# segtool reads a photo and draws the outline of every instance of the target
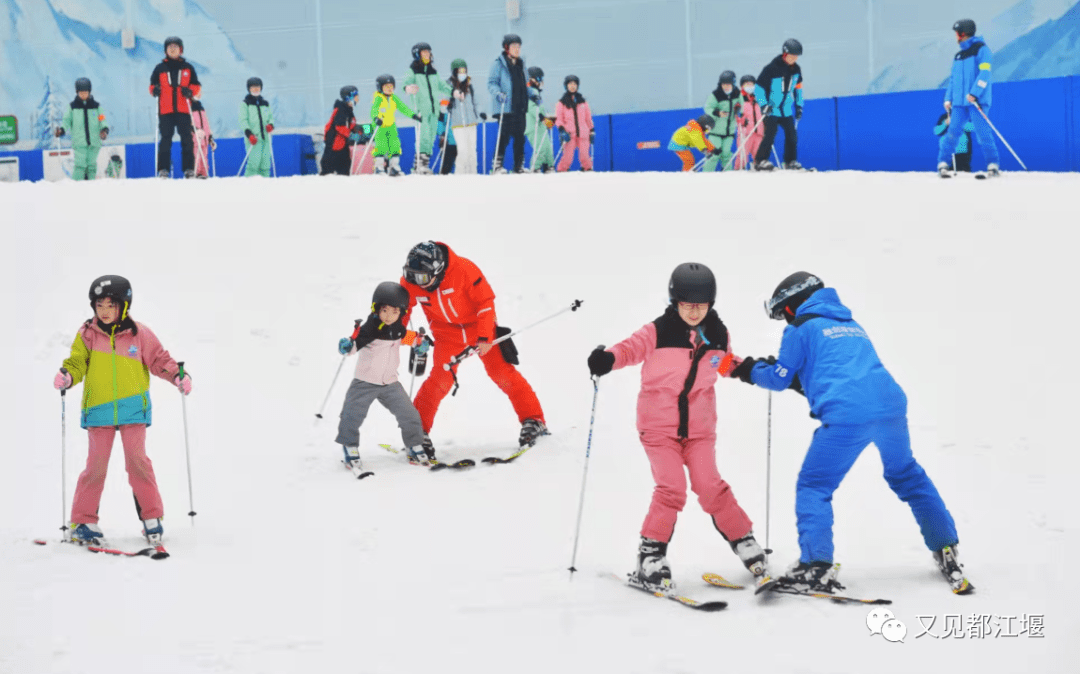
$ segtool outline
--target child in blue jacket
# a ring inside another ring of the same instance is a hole
[[[779,582],[800,591],[827,592],[843,588],[836,580],[837,565],[833,564],[832,495],[865,447],[874,442],[880,453],[886,482],[899,498],[909,504],[927,545],[954,591],[960,595],[975,589],[964,577],[956,556],[957,534],[954,522],[935,486],[912,454],[906,414],[906,395],[880,361],[865,330],[852,319],[851,311],[841,303],[835,290],[827,287],[814,275],[800,271],[783,280],[765,306],[770,318],[787,320],[778,358],[761,359],[745,358],[732,373],[744,382],[779,391],[792,388],[807,397],[813,418],[820,420],[797,480],[796,511],[801,557]]]
[[[974,127],[973,122],[969,121],[964,126],[964,130],[952,153],[956,172],[971,172],[972,138]],[[950,126],[951,119],[948,113],[942,113],[938,120],[934,130],[935,135],[944,138]]]

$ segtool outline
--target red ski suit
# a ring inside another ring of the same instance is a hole
[[[469,345],[477,345],[480,340],[494,341],[496,325],[494,305],[495,294],[477,266],[469,260],[458,256],[445,244],[436,241],[447,253],[447,269],[437,288],[429,290],[410,283],[403,276],[399,282],[410,294],[409,307],[401,322],[406,323],[417,302],[422,306],[435,343],[430,372],[417,394],[413,404],[420,414],[425,434],[430,432],[440,403],[453,386],[453,375],[442,367]],[[542,408],[531,386],[512,364],[507,363],[499,348],[492,348],[481,360],[489,377],[508,396],[520,422],[530,418],[544,421]]]

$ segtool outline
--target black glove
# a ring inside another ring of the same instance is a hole
[[[182,87],[181,92],[184,97],[190,99],[193,97],[193,93],[191,89],[187,87]]]
[[[57,127],[55,131],[55,136],[59,138],[65,135],[65,130],[61,127]]]
[[[384,336],[392,340],[401,339],[405,337],[407,333],[407,327],[400,322],[400,320],[392,324],[384,325],[381,331]]]
[[[793,390],[801,395],[806,396],[797,373],[793,376],[793,380],[788,390]]]
[[[707,154],[711,157],[718,156],[721,154],[722,150],[721,148],[715,148],[707,152]]]
[[[488,117],[486,113],[482,112],[478,114],[479,115],[482,121],[486,121]]]
[[[359,331],[355,343],[357,350],[372,342],[377,336],[381,320],[377,314],[372,312],[365,321]]]
[[[161,93],[161,86],[156,84],[152,86],[152,95],[156,97],[159,97]]]
[[[615,362],[615,355],[605,350],[604,347],[600,346],[593,350],[588,358],[588,364],[591,375],[598,376],[602,376],[611,372]]]
[[[590,130],[589,136],[589,140],[590,144],[594,144],[595,140],[595,131]]]
[[[734,114],[739,117],[742,113],[742,107],[740,103],[737,103],[734,108]]]
[[[383,121],[381,117],[375,119],[374,124],[377,127],[381,127],[383,123]]]
[[[721,110],[718,108],[714,108],[712,115],[718,117],[721,115]]]
[[[749,384],[753,384],[751,373],[754,366],[757,361],[751,357],[746,357],[732,372],[731,377],[740,379],[742,381]]]
[[[795,116],[794,114],[796,120],[800,120],[803,114],[803,106],[799,105],[796,105],[795,108]]]
[[[418,122],[422,122],[422,119],[419,113],[417,113],[412,116],[412,119]]]

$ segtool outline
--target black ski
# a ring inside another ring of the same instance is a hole
[[[482,463],[495,464],[504,464],[512,462],[533,447],[527,445],[519,448],[519,450],[506,458],[496,457],[497,456],[486,457],[482,459]]]
[[[456,462],[448,463],[440,462],[436,461],[430,468],[431,471],[438,471],[446,469],[460,469],[472,467],[476,465],[475,461],[471,459],[463,459]]]
[[[891,604],[893,600],[887,599],[866,599],[820,592],[804,591],[799,590],[791,586],[778,583],[771,587],[771,593],[788,594],[821,599],[828,599],[838,603],[858,603],[863,604],[886,605]]]
[[[693,609],[706,612],[713,612],[722,610],[727,607],[727,602],[719,601],[702,602],[679,594],[673,591],[665,591],[664,589],[649,585],[639,580],[632,573],[623,578],[614,573],[601,573],[601,575],[614,579],[624,585],[660,598],[666,598]]]

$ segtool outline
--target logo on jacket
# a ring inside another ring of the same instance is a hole
[[[129,347],[128,351],[128,355],[132,357],[136,356],[138,352],[137,345],[136,347],[134,344]]]
[[[719,355],[713,355],[710,360],[710,364],[714,369],[719,367],[721,359]]]

